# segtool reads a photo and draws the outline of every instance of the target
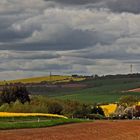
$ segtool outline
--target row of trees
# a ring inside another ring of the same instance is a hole
[[[67,117],[86,118],[95,119],[104,118],[104,113],[101,107],[95,104],[94,105],[84,104],[80,103],[76,101],[69,101],[71,100],[62,101],[45,97],[41,96],[30,96],[28,91],[26,87],[22,85],[17,85],[19,86],[5,86],[2,91],[0,95],[0,101],[1,105],[0,107],[0,111],[19,112],[34,112],[58,114],[63,114],[69,116]],[[117,118],[126,117],[131,118],[135,115],[136,116],[140,116],[140,107],[135,105],[139,102],[139,98],[135,96],[124,96],[120,98],[116,112],[112,115]]]
[[[95,105],[89,105],[80,103],[76,101],[69,101],[71,100],[62,101],[45,97],[41,96],[30,96],[28,91],[26,87],[22,85],[11,85],[9,86],[5,86],[3,89],[1,94],[0,95],[0,100],[1,104],[0,109],[0,113],[1,111],[14,112],[29,112],[29,113],[33,112],[47,113],[58,114],[62,114],[66,115],[70,117],[83,118],[99,118],[102,116],[104,116],[104,112],[103,111],[99,106]],[[98,116],[96,115],[94,114],[98,114]]]
[[[29,92],[28,91],[25,86],[5,86],[3,89],[1,95],[0,93],[0,98],[1,104],[6,103],[10,104],[12,102],[16,102],[14,101],[18,100],[23,104],[26,102],[30,102]]]

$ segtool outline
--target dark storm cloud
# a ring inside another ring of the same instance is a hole
[[[140,13],[140,9],[139,4],[140,6],[140,1],[138,0],[52,0],[52,1],[63,4],[70,5],[85,5],[85,7],[92,8],[109,8],[111,11],[116,12],[125,12],[136,13],[136,14]],[[48,1],[50,0],[46,0],[44,1]]]
[[[79,5],[91,3],[96,3],[104,0],[50,0],[58,3],[66,4],[75,5]],[[47,1],[51,1],[49,0],[44,0]]]
[[[108,7],[113,11],[118,12],[125,12],[136,13],[136,14],[140,13],[140,0],[113,0],[115,1],[111,1],[107,2]]]
[[[86,46],[90,46],[97,43],[98,41],[98,34],[97,36],[96,32],[90,31],[74,30],[70,29],[72,30],[67,31],[61,35],[61,31],[60,33],[60,37],[55,38],[54,40],[49,40],[51,41],[45,42],[46,41],[31,43],[33,42],[27,43],[14,43],[13,45],[9,44],[4,45],[0,45],[0,49],[3,50],[11,49],[14,50],[68,50],[84,48]],[[13,38],[15,38],[14,34],[10,33],[9,34],[8,39]],[[22,37],[25,35],[22,33],[18,36],[17,34],[17,36],[19,39],[21,34],[21,38]],[[5,39],[4,37],[3,39]]]
[[[15,43],[17,42],[7,44],[5,45],[0,45],[0,49],[3,50],[15,50],[30,51],[35,50],[33,51],[48,50],[53,50],[57,51],[64,50],[78,50],[84,48],[93,46],[99,43],[102,45],[109,45],[113,43],[114,41],[118,39],[118,37],[117,37],[112,34],[102,33],[94,31],[86,30],[84,31],[80,30],[76,30],[70,29],[61,34],[61,32],[59,33],[60,35],[56,37],[55,38],[55,34],[54,37],[52,40],[37,42],[33,42],[25,43],[27,42],[19,43]],[[10,41],[10,37],[14,42],[14,39],[19,39],[25,37],[25,38],[31,35],[25,32],[26,34],[21,33],[17,34],[9,33],[10,34],[6,36],[9,38],[1,38],[1,40],[3,39],[7,39],[4,41]],[[121,37],[120,35],[119,39]],[[5,37],[4,35],[3,37]]]
[[[5,30],[1,29],[0,34],[0,42],[9,42],[14,41],[19,39],[23,39],[28,37],[33,33],[31,32],[24,32],[20,33],[7,29],[3,29]]]

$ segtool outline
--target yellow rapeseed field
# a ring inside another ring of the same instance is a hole
[[[67,119],[67,117],[62,115],[52,114],[36,113],[14,113],[4,112],[0,112],[0,117],[24,117],[35,116],[42,117],[40,116],[45,117],[50,117],[59,118],[63,118]]]
[[[117,104],[111,104],[107,105],[104,105],[100,106],[103,110],[106,117],[108,117],[113,113],[115,112],[117,108]],[[140,107],[140,103],[139,101],[137,105],[139,105]]]
[[[86,78],[78,78],[70,76],[65,76],[57,75],[53,75],[51,76],[37,77],[30,78],[24,79],[13,80],[7,81],[1,81],[0,84],[2,85],[6,83],[16,83],[20,82],[25,83],[37,83],[45,81],[48,82],[52,82],[56,83],[63,82],[68,82],[72,80],[75,81],[81,81],[85,79]]]
[[[114,113],[117,108],[117,104],[111,104],[107,105],[104,105],[100,106],[103,110],[106,117],[108,117],[113,113]]]

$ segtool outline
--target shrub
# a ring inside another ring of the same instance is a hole
[[[79,102],[70,100],[67,100],[63,102],[63,114],[67,114],[67,116],[72,117],[76,109],[77,110],[81,105]]]
[[[6,103],[0,106],[0,112],[8,112],[10,107],[8,103]]]
[[[62,104],[56,101],[52,101],[54,102],[50,102],[48,105],[48,113],[55,114],[60,114],[58,115],[62,114],[63,106],[61,105]]]
[[[87,118],[92,119],[104,119],[106,118],[102,115],[98,114],[89,114],[88,113]]]
[[[33,112],[44,113],[48,113],[48,105],[50,101],[49,100],[47,97],[36,95],[38,96],[35,96],[31,97],[30,106],[32,109],[31,111]]]
[[[139,100],[138,97],[130,95],[126,95],[128,96],[123,96],[119,99],[119,103],[122,105],[127,106],[132,106],[138,103]]]
[[[99,114],[103,116],[105,116],[103,109],[99,106],[94,106],[91,110],[91,114]]]
[[[138,117],[140,117],[140,106],[137,106],[135,107],[136,111],[135,116]]]
[[[87,105],[83,104],[82,106],[78,106],[80,107],[78,108],[74,111],[73,116],[77,118],[86,118],[88,114],[92,113],[91,112],[91,111],[90,107]]]

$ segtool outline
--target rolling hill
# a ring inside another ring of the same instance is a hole
[[[32,95],[36,95],[47,96],[53,98],[64,100],[73,100],[85,103],[113,103],[117,101],[121,96],[128,95],[135,95],[140,97],[140,92],[131,92],[131,89],[139,88],[140,86],[140,77],[119,77],[109,78],[111,77],[104,78],[100,78],[96,79],[96,78],[89,79],[81,78],[77,78],[70,76],[64,76],[54,75],[52,76],[38,77],[23,79],[7,81],[6,82],[10,83],[14,83],[21,82],[26,84],[28,89]],[[43,84],[43,82],[51,83],[50,85],[46,84]],[[29,84],[28,86],[28,83],[34,83],[36,84],[31,85]],[[1,82],[1,85],[5,83]],[[39,85],[37,84],[36,83],[40,83]]]
[[[118,78],[112,79],[108,78],[110,79],[96,79],[84,80],[76,83],[88,85],[84,88],[78,88],[80,89],[74,88],[64,88],[60,87],[54,88],[48,88],[43,86],[37,87],[29,87],[29,89],[33,94],[49,96],[49,97],[54,98],[65,100],[74,100],[86,103],[112,103],[118,101],[118,100],[121,96],[128,95],[133,95],[140,96],[140,92],[130,92],[127,90],[140,87],[140,78]],[[127,92],[122,92],[125,91]]]
[[[86,78],[81,78],[69,76],[55,75],[51,75],[53,76],[49,76],[35,77],[23,79],[12,80],[6,81],[0,81],[0,85],[2,85],[6,83],[20,83],[18,82],[27,84],[30,83],[35,83],[46,82],[57,83],[73,81],[81,81],[85,79]]]

